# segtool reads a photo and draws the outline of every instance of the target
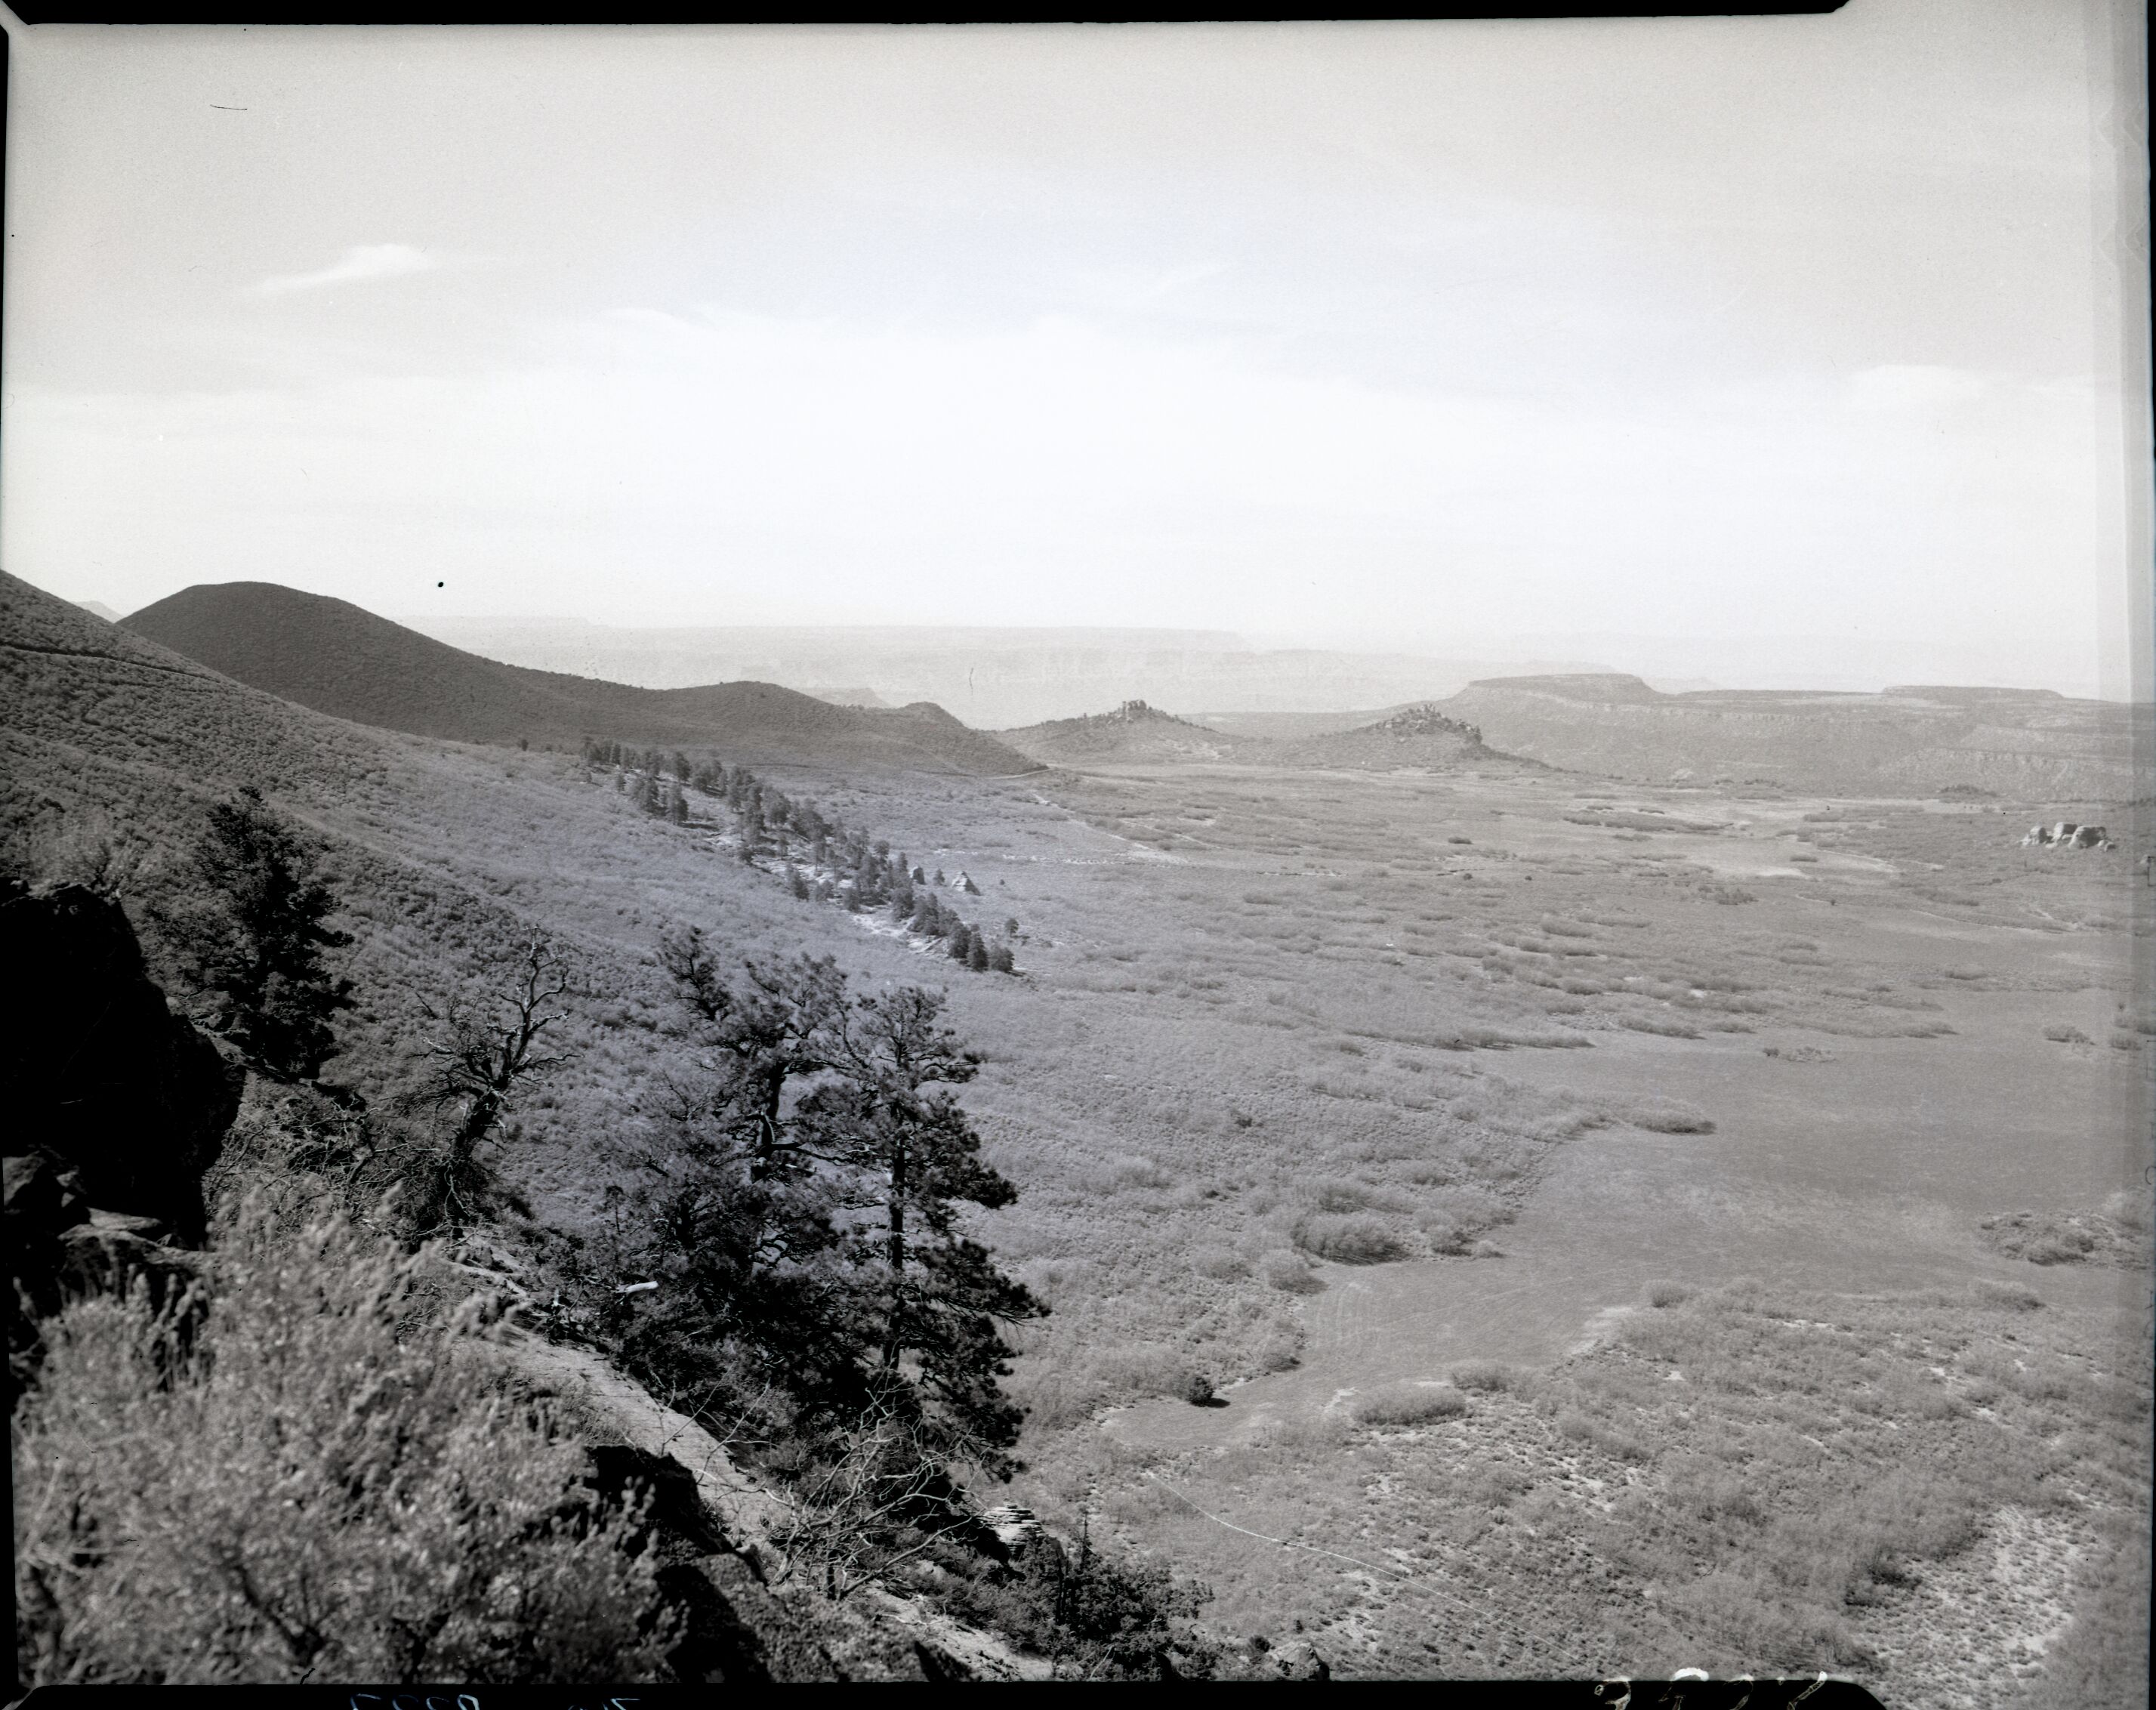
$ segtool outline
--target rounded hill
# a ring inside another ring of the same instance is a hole
[[[841,706],[775,685],[739,681],[663,691],[503,664],[460,650],[343,601],[260,582],[192,587],[127,617],[126,628],[238,680],[321,712],[367,725],[466,742],[572,746],[589,737],[683,747],[720,746],[742,758],[783,763],[845,763],[1005,774],[1033,769],[1027,758],[950,718]]]

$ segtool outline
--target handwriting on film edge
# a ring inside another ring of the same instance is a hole
[[[443,1694],[353,1692],[349,1698],[349,1710],[362,1710],[362,1705],[388,1706],[389,1710],[483,1710],[480,1697],[468,1693]],[[599,1701],[589,1710],[625,1710],[643,1702],[637,1697],[614,1696]],[[587,1710],[587,1707],[572,1704],[568,1710]]]

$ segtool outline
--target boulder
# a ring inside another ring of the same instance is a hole
[[[16,882],[0,890],[0,964],[9,970],[4,1018],[0,1018],[0,1101],[25,1152],[43,1151],[74,1173],[89,1204],[112,1211],[155,1219],[187,1243],[201,1241],[205,1220],[200,1184],[236,1113],[245,1074],[191,1024],[171,1013],[162,991],[149,978],[139,943],[122,909],[110,899],[74,886],[37,896]]]
[[[67,1229],[90,1220],[92,1214],[78,1173],[51,1153],[40,1151],[0,1159],[0,1173],[4,1173],[4,1225],[11,1251],[19,1251],[23,1245],[56,1237]]]
[[[1329,1666],[1313,1644],[1305,1640],[1295,1640],[1271,1649],[1267,1660],[1277,1678],[1293,1681],[1318,1681],[1330,1679]]]
[[[732,1546],[701,1497],[693,1473],[674,1457],[624,1442],[594,1445],[589,1451],[593,1469],[588,1482],[606,1497],[625,1503],[644,1501],[644,1520],[673,1550],[701,1556],[732,1549]]]

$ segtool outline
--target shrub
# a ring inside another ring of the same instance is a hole
[[[1202,1382],[1188,1359],[1174,1350],[1158,1344],[1143,1344],[1116,1350],[1097,1358],[1091,1366],[1091,1375],[1104,1389],[1132,1397],[1171,1396],[1188,1399],[1194,1384]]]
[[[2041,1308],[2044,1302],[2035,1291],[2023,1286],[1981,1280],[1974,1286],[1977,1299],[1984,1304],[2019,1312],[2035,1311]]]
[[[1453,1367],[1449,1374],[1454,1387],[1462,1392],[1500,1392],[1515,1388],[1518,1379],[1511,1368],[1495,1362],[1470,1362]]]
[[[2062,1024],[2051,1024],[2043,1028],[2043,1036],[2052,1043],[2089,1045],[2093,1043],[2087,1035],[2076,1027]]]
[[[1334,1214],[1314,1212],[1298,1220],[1292,1235],[1297,1245],[1317,1256],[1337,1262],[1356,1265],[1380,1263],[1401,1257],[1404,1250],[1397,1235],[1382,1219],[1368,1214]]]
[[[1199,1275],[1216,1281],[1232,1281],[1248,1277],[1251,1273],[1251,1266],[1242,1255],[1226,1249],[1210,1249],[1200,1252],[1194,1260],[1194,1268]]]
[[[1616,1459],[1644,1461],[1652,1459],[1652,1451],[1643,1442],[1575,1409],[1565,1408],[1559,1412],[1556,1423],[1560,1436],[1588,1445]]]
[[[1318,1211],[1332,1214],[1347,1213],[1364,1209],[1371,1206],[1373,1196],[1370,1190],[1359,1184],[1344,1181],[1323,1184],[1317,1193],[1315,1204]]]
[[[1413,1426],[1462,1416],[1470,1410],[1467,1399],[1455,1386],[1403,1385],[1372,1394],[1358,1404],[1355,1412],[1358,1423],[1376,1426]]]
[[[1282,1251],[1267,1255],[1261,1267],[1265,1281],[1271,1286],[1283,1291],[1297,1294],[1312,1294],[1323,1291],[1326,1286],[1322,1279],[1315,1275],[1305,1261],[1296,1254]]]
[[[583,1487],[583,1455],[544,1418],[480,1394],[451,1365],[451,1347],[478,1327],[475,1298],[442,1327],[425,1310],[431,1250],[405,1257],[336,1220],[280,1241],[262,1214],[241,1219],[238,1249],[212,1261],[216,1291],[190,1344],[184,1307],[154,1313],[142,1293],[81,1298],[48,1325],[49,1361],[16,1415],[18,1663],[29,1682],[516,1682],[654,1677],[663,1664],[653,1554],[629,1554],[629,1523]]]
[[[1154,1161],[1133,1155],[1116,1159],[1111,1168],[1112,1183],[1116,1189],[1163,1189],[1172,1184],[1172,1177]]]
[[[1624,1111],[1624,1119],[1635,1127],[1651,1132],[1672,1134],[1710,1134],[1715,1132],[1715,1122],[1696,1107],[1680,1101],[1657,1098],[1639,1101]]]
[[[1690,1291],[1681,1284],[1666,1281],[1657,1281],[1648,1284],[1646,1293],[1650,1305],[1658,1309],[1679,1305],[1690,1297]]]

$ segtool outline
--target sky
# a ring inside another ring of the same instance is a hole
[[[24,28],[12,24],[4,349],[0,354],[0,567],[57,593],[131,610],[198,581],[275,580],[395,615],[571,617],[628,625],[885,623],[1201,627],[1282,643],[1576,657],[1732,683],[1798,672],[2126,694],[2147,619],[2146,225],[2118,218],[2145,193],[2145,100],[2116,70],[2138,57],[2138,9],[2107,0],[1856,0],[1825,18],[1359,25],[527,30]]]

